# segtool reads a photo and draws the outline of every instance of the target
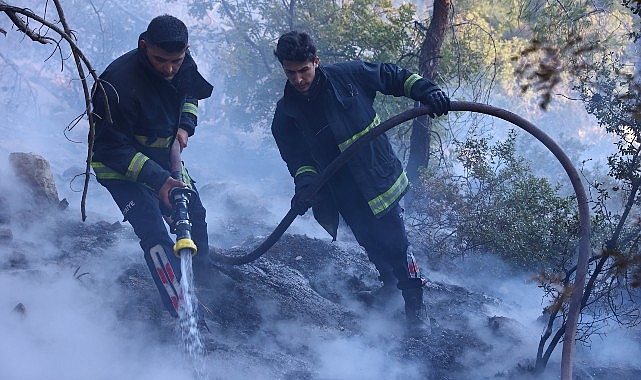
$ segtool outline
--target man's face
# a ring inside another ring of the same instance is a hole
[[[283,69],[288,80],[298,92],[305,93],[310,89],[315,77],[315,70],[319,62],[319,58],[317,57],[312,61],[307,61],[303,62],[297,61],[291,61],[285,60],[282,64]]]
[[[189,44],[182,51],[174,53],[169,53],[159,47],[148,44],[143,40],[141,40],[140,44],[153,68],[167,80],[172,80],[179,70],[184,61]]]

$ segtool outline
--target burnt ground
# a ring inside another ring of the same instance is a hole
[[[350,241],[333,243],[326,240],[286,234],[262,257],[251,263],[238,266],[211,264],[208,279],[196,281],[198,299],[204,308],[209,330],[202,335],[206,351],[202,359],[206,364],[207,379],[294,379],[298,380],[379,379],[431,379],[436,380],[481,379],[526,379],[537,348],[523,339],[525,327],[517,320],[494,313],[502,307],[503,300],[488,293],[471,290],[444,280],[429,280],[425,290],[425,299],[430,316],[431,334],[427,336],[408,336],[404,327],[401,295],[384,309],[369,308],[358,301],[357,291],[378,287],[376,272],[360,247]],[[46,230],[55,252],[46,259],[68,270],[75,268],[72,275],[89,288],[99,290],[108,287],[114,293],[106,298],[122,323],[144,330],[160,344],[178,346],[175,322],[163,309],[133,234],[126,224],[104,222],[90,223],[75,222],[62,218],[33,218],[56,227]],[[13,243],[0,263],[2,270],[29,269],[36,265],[24,251],[36,248],[16,234]],[[641,375],[638,369],[593,367],[588,363],[577,362],[575,373],[577,379],[604,379],[615,373],[617,379],[638,379]],[[123,251],[128,258],[112,276],[97,276],[99,266]],[[256,237],[233,249],[219,249],[218,253],[248,252],[262,240]],[[557,378],[558,362],[548,365],[550,379]]]

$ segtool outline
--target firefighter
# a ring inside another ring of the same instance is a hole
[[[100,89],[95,89],[92,102],[96,119],[92,166],[98,182],[107,189],[140,240],[145,259],[165,306],[172,316],[178,317],[180,294],[180,260],[174,253],[174,245],[165,224],[172,207],[169,200],[169,191],[176,187],[188,187],[195,192],[194,182],[175,153],[188,146],[188,138],[194,134],[197,123],[198,101],[210,97],[213,86],[199,74],[196,64],[189,53],[188,30],[182,20],[170,15],[162,15],[151,20],[146,31],[140,34],[137,48],[126,53],[112,62],[100,76],[100,81],[106,92],[106,97]],[[198,197],[194,197],[190,205],[191,233],[198,252],[193,259],[195,282],[208,274],[206,270],[209,258],[206,211]]]
[[[450,105],[449,97],[434,83],[394,64],[353,61],[321,66],[313,39],[305,32],[291,31],[280,36],[273,54],[282,66],[287,80],[282,98],[277,102],[271,129],[282,158],[294,180],[295,190],[291,205],[302,215],[311,207],[315,218],[335,240],[340,214],[379,272],[382,287],[376,291],[378,297],[390,297],[400,290],[405,302],[406,321],[410,331],[429,332],[429,325],[423,301],[423,280],[410,276],[407,257],[408,241],[399,202],[409,185],[405,172],[386,135],[382,134],[357,151],[347,164],[337,171],[313,199],[306,199],[300,195],[330,163],[348,146],[381,122],[373,106],[376,94],[403,96],[428,104],[433,112],[430,117],[446,115]]]

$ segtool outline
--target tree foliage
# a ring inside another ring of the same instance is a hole
[[[617,152],[607,157],[608,178],[592,179],[593,246],[601,247],[601,251],[590,259],[589,275],[580,306],[583,317],[577,331],[577,340],[587,342],[590,335],[598,334],[603,325],[611,321],[630,326],[640,323],[641,309],[638,304],[641,299],[640,285],[641,261],[638,246],[641,236],[638,226],[640,178],[638,174],[641,144],[639,128],[639,79],[634,77],[631,58],[620,39],[625,33],[607,33],[612,30],[606,27],[599,33],[584,33],[592,29],[587,28],[572,30],[566,36],[571,38],[555,45],[548,42],[539,44],[530,51],[559,56],[557,52],[566,51],[562,69],[551,75],[538,75],[546,72],[541,63],[535,81],[545,89],[544,101],[550,97],[552,89],[560,82],[549,79],[564,70],[574,90],[578,93],[588,112],[594,115],[605,132],[615,137]],[[566,325],[569,284],[578,269],[574,266],[562,265],[540,275],[541,284],[552,302],[548,308],[548,325],[541,338],[537,355],[536,370],[544,368],[555,346],[562,338]],[[610,15],[618,14],[622,20],[629,19],[620,14],[613,4]],[[592,21],[592,28],[596,25],[594,18],[586,17],[584,21]]]
[[[488,253],[496,255],[520,269],[544,268],[568,261],[576,240],[577,230],[576,208],[574,198],[557,196],[557,189],[546,179],[535,176],[527,160],[516,153],[515,134],[512,130],[506,140],[492,143],[486,138],[471,138],[456,143],[455,154],[460,166],[432,173],[425,172],[422,178],[423,184],[418,203],[423,219],[413,221],[418,240],[427,245],[427,250],[443,255],[455,252],[461,255]]]
[[[534,92],[540,96],[540,105],[544,110],[548,107],[554,95],[575,78],[580,75],[580,71],[595,58],[610,50],[619,50],[626,46],[628,35],[626,31],[631,17],[621,9],[620,4],[610,1],[598,4],[588,1],[579,1],[566,4],[559,2],[546,2],[537,13],[532,13],[532,16],[543,13],[542,22],[535,23],[530,36],[528,46],[512,58],[518,64],[516,75],[521,80],[520,85],[522,93]]]
[[[621,305],[621,307],[608,307],[612,312],[611,317],[625,323],[638,324],[641,310],[637,302],[611,302],[621,297],[620,291],[627,295],[629,300],[637,300],[641,294],[641,227],[638,222],[641,215],[641,123],[640,103],[641,95],[640,79],[635,77],[630,66],[626,65],[626,58],[610,53],[585,71],[576,87],[586,105],[586,109],[597,118],[598,122],[608,133],[617,137],[615,141],[617,151],[607,157],[609,181],[594,179],[591,184],[596,194],[593,209],[600,233],[600,244],[603,248],[598,257],[599,266],[592,273],[596,283],[595,288],[590,290],[593,298],[603,298],[613,305]]]
[[[222,45],[216,52],[219,56],[216,72],[222,75],[225,89],[223,104],[226,120],[246,128],[260,128],[265,129],[269,126],[275,102],[282,94],[285,78],[273,52],[278,37],[285,32],[295,29],[308,32],[316,41],[322,63],[331,63],[344,60],[359,59],[377,61],[397,61],[413,46],[408,31],[415,13],[415,7],[407,2],[395,7],[390,0],[360,0],[341,2],[322,0],[288,1],[258,0],[219,1],[221,2],[194,1],[190,2],[190,13],[201,20],[213,12],[220,17],[220,25],[217,29],[201,28],[198,33],[209,35],[210,40],[218,42]]]

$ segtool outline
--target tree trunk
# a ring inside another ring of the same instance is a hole
[[[439,56],[448,22],[451,4],[451,0],[434,0],[433,9],[433,13],[431,21],[425,32],[425,38],[421,46],[419,60],[419,73],[422,77],[434,81],[438,70]],[[421,168],[428,165],[430,150],[430,138],[432,125],[432,121],[428,116],[424,115],[414,119],[412,123],[409,156],[406,169],[411,186],[406,197],[405,207],[409,213],[412,209],[413,188],[419,185],[419,175]],[[420,106],[420,103],[416,102],[415,107]]]

